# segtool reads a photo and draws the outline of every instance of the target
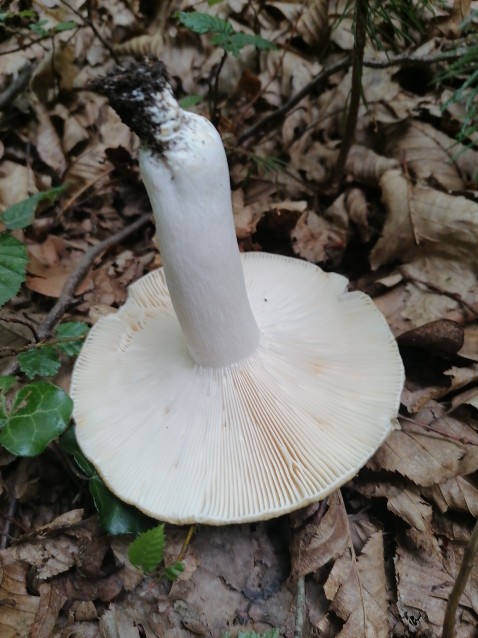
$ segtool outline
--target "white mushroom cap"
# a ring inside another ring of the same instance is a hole
[[[403,380],[403,368],[395,342],[385,320],[366,294],[346,291],[347,280],[304,261],[262,253],[250,253],[242,256],[247,295],[261,334],[259,346],[251,356],[226,367],[207,367],[195,364],[189,353],[170,299],[162,269],[154,271],[131,286],[126,304],[115,314],[101,319],[93,328],[75,366],[71,391],[74,400],[78,442],[112,491],[122,499],[158,519],[174,523],[238,523],[273,518],[322,499],[353,477],[372,455],[394,427]]]

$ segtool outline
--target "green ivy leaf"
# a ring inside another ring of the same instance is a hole
[[[62,195],[65,190],[65,186],[64,185],[37,193],[26,199],[14,204],[4,211],[2,215],[2,219],[7,229],[11,230],[20,228],[24,228],[33,222],[36,209],[38,204],[43,201],[48,201],[52,203]]]
[[[59,442],[62,449],[72,456],[80,469],[82,471],[86,478],[90,478],[97,477],[97,473],[93,465],[87,460],[78,444],[76,437],[75,427],[71,426],[61,437]]]
[[[174,582],[178,578],[179,574],[183,572],[185,567],[183,562],[176,561],[176,562],[169,566],[164,569],[164,574],[168,580]]]
[[[8,300],[15,296],[26,277],[26,268],[28,261],[28,255],[26,246],[15,238],[3,232],[0,236],[0,305],[2,305]]]
[[[7,375],[9,376],[0,376],[0,392],[4,393],[8,391],[14,385],[16,381],[16,377],[12,375]]]
[[[17,360],[21,370],[31,379],[37,376],[47,377],[56,375],[61,365],[55,347],[50,345],[29,349],[17,355]]]
[[[78,338],[78,341],[70,341],[63,343],[59,343],[55,345],[56,349],[61,351],[69,356],[76,356],[80,352],[84,336],[86,335],[89,329],[88,324],[78,321],[76,322],[65,322],[59,325],[55,333],[55,337],[59,339],[67,339]]]
[[[102,480],[97,475],[89,480],[89,488],[94,500],[95,506],[98,512],[100,523],[104,530],[111,535],[127,534],[131,533],[136,534],[140,533],[150,528],[155,523],[135,508],[126,504],[120,500],[110,492]]]
[[[128,558],[136,567],[140,567],[146,573],[152,572],[162,561],[164,557],[164,523],[139,535],[131,544],[128,549]]]
[[[64,432],[70,420],[73,404],[71,398],[60,388],[43,380],[23,387],[14,398],[10,411],[0,416],[0,425],[3,429],[0,433],[0,442],[10,453],[20,456],[35,456],[41,453],[50,442]]]

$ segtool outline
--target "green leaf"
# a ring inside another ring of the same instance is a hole
[[[251,45],[261,50],[272,50],[276,48],[275,43],[256,35],[243,33],[244,32],[237,32],[230,36],[229,41],[223,44],[225,50],[237,57],[244,46]],[[215,45],[214,37],[212,41]]]
[[[13,205],[6,209],[2,215],[3,221],[7,229],[11,230],[20,228],[24,228],[33,222],[36,209],[39,202],[47,200],[52,204],[65,190],[65,186],[64,185],[37,193],[26,199]]]
[[[183,572],[185,568],[184,563],[177,561],[164,569],[164,574],[168,580],[173,582],[178,578],[179,574]]]
[[[126,504],[120,500],[110,492],[104,483],[99,477],[95,476],[89,480],[89,488],[94,500],[95,506],[98,512],[100,523],[104,530],[111,535],[127,534],[131,533],[136,534],[140,533],[150,528],[156,523],[152,520],[135,508]]]
[[[77,27],[77,24],[73,21],[64,21],[66,22],[62,22],[58,23],[55,27],[55,32],[60,32],[69,30],[73,29]]]
[[[83,322],[78,321],[76,322],[65,322],[59,325],[55,333],[55,337],[59,339],[72,339],[77,338],[77,341],[67,341],[69,342],[55,344],[55,348],[70,356],[76,356],[80,351],[84,337],[88,332],[89,328],[87,324]]]
[[[61,365],[56,351],[54,346],[48,345],[29,349],[17,355],[17,360],[21,370],[31,379],[36,376],[40,376],[44,377],[53,376],[57,373]]]
[[[28,261],[28,254],[26,246],[15,238],[3,232],[0,236],[0,305],[2,305],[8,300],[15,296],[26,277],[26,268]]]
[[[9,376],[0,376],[0,392],[4,393],[8,391],[14,385],[16,381],[16,377],[12,375],[7,375]]]
[[[85,478],[90,478],[97,477],[97,472],[93,465],[87,460],[77,442],[75,427],[71,425],[61,437],[59,441],[60,447],[74,458],[76,463],[85,476]]]
[[[185,12],[179,11],[176,15],[181,23],[186,27],[196,33],[201,34],[211,33],[212,34],[225,34],[230,35],[234,33],[234,29],[229,22],[219,17],[200,12]]]
[[[28,385],[21,389],[14,398],[10,412],[6,414],[6,418],[0,418],[3,429],[0,433],[0,442],[10,453],[20,456],[35,456],[41,453],[50,442],[64,432],[70,420],[73,404],[71,398],[60,388],[43,380]]]
[[[179,104],[182,109],[186,110],[193,106],[194,106],[202,101],[202,97],[199,95],[194,94],[183,97],[179,100]]]
[[[49,35],[49,29],[44,29],[47,25],[48,21],[47,19],[43,19],[35,23],[29,25],[29,29],[36,35],[43,37]]]
[[[130,544],[128,551],[128,558],[132,564],[140,568],[146,573],[153,571],[163,560],[164,554],[164,543],[165,539],[164,530],[164,524],[160,525],[141,534]]]

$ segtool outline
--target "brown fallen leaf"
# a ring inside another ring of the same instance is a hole
[[[26,587],[26,577],[29,568],[27,564],[16,560],[10,555],[9,550],[1,550],[0,555],[0,598],[1,602],[0,623],[0,633],[3,638],[28,638],[32,627],[35,621],[35,616],[40,605],[40,597],[28,595]]]
[[[418,485],[426,487],[443,482],[456,476],[470,474],[478,469],[478,432],[467,422],[445,413],[444,407],[438,404],[431,403],[430,406],[415,415],[412,422],[402,421],[402,430],[393,432],[367,465],[375,471],[384,470],[398,473],[408,478]]]
[[[341,255],[346,246],[347,238],[347,231],[339,227],[310,210],[302,214],[291,232],[291,237],[293,244],[293,249],[296,254],[314,263],[323,263],[331,260],[335,263],[337,260],[337,254]]]
[[[327,511],[323,517],[315,515],[301,528],[293,534],[291,544],[291,553],[292,573],[296,576],[303,576],[315,572],[326,564],[342,555],[349,542],[347,515],[338,494],[332,494],[329,498],[327,504]]]
[[[386,153],[407,164],[408,169],[416,179],[426,183],[438,183],[445,189],[451,191],[459,191],[464,189],[464,184],[461,178],[459,169],[453,160],[457,154],[456,142],[430,124],[416,120],[406,123],[405,130],[403,125],[389,127],[385,132],[386,146]]]
[[[449,480],[430,487],[421,488],[421,493],[443,513],[450,509],[454,511],[464,512],[478,518],[478,489],[471,479],[465,476],[458,476]]]
[[[50,638],[52,635],[60,611],[67,600],[66,596],[62,595],[56,588],[54,584],[48,583],[44,583],[39,586],[40,602],[30,634],[30,638]]]
[[[426,551],[414,549],[411,551],[401,546],[397,548],[395,563],[397,584],[398,602],[397,606],[402,618],[408,627],[416,632],[428,632],[425,634],[438,638],[441,634],[441,630],[447,601],[461,562],[463,551],[463,544],[450,543],[444,551],[442,560],[437,560],[436,556],[430,556]],[[478,597],[474,589],[478,574],[478,565],[475,565],[470,579],[460,600],[460,606],[456,624],[459,629],[458,636],[472,638],[476,633],[476,619],[471,625],[464,622],[463,615],[464,608],[468,608],[476,613],[476,608]]]
[[[346,552],[336,561],[324,585],[324,590],[327,597],[331,602],[330,609],[345,623],[337,635],[340,638],[355,638],[359,636],[368,636],[376,638],[387,638],[389,634],[387,615],[386,585],[382,533],[377,530],[364,547],[360,556],[356,559]]]
[[[113,604],[105,612],[100,619],[100,627],[105,638],[140,638],[141,634],[135,622],[120,606]]]
[[[418,533],[414,535],[418,547],[422,547],[427,551],[439,555],[440,549],[432,525],[433,510],[430,504],[424,500],[423,491],[412,485],[405,485],[401,482],[396,483],[370,482],[366,483],[359,481],[355,488],[362,494],[371,499],[379,497],[387,498],[387,509],[407,523],[410,527]]]

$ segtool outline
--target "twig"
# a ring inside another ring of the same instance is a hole
[[[77,288],[85,277],[96,258],[103,252],[124,240],[147,224],[152,216],[148,213],[141,216],[135,221],[118,232],[88,249],[84,254],[80,262],[70,274],[63,288],[60,296],[53,307],[40,323],[37,329],[37,335],[40,340],[49,338],[54,328],[61,319],[66,310],[73,300],[75,292]],[[15,360],[3,374],[8,375],[15,374],[18,370],[18,365]]]
[[[69,276],[57,301],[53,307],[39,325],[37,331],[40,339],[45,339],[51,336],[52,330],[60,320],[68,307],[72,302],[76,289],[85,277],[94,261],[102,252],[119,243],[144,226],[150,221],[151,216],[149,213],[143,215],[134,222],[127,226],[117,233],[113,235],[93,246],[85,252],[80,262]]]
[[[331,66],[321,70],[315,78],[295,95],[290,98],[285,104],[270,114],[266,116],[244,131],[238,138],[238,143],[241,144],[251,137],[256,136],[260,137],[283,117],[303,99],[315,90],[327,79],[335,73],[348,67],[351,60],[349,55]],[[413,55],[406,54],[393,57],[383,61],[371,60],[363,60],[363,66],[374,68],[387,68],[400,65],[417,66],[428,66],[442,62],[448,62],[462,57],[462,52],[456,52],[455,51],[435,55],[427,58],[417,57]]]
[[[305,579],[303,575],[298,577],[297,583],[296,604],[294,638],[302,638],[303,634],[304,617],[305,603]]]
[[[179,562],[183,561],[186,552],[191,540],[196,528],[196,524],[192,524],[189,528],[185,539],[183,543],[180,551],[178,555],[177,560]]]
[[[455,626],[456,614],[460,598],[464,590],[475,561],[476,556],[478,552],[478,520],[477,520],[468,544],[464,551],[462,562],[448,601],[446,608],[443,626],[442,638],[455,638]]]
[[[0,95],[0,110],[5,110],[26,87],[28,84],[34,68],[32,64],[26,64],[19,72],[15,79],[10,83]]]
[[[461,295],[445,290],[434,284],[416,277],[407,272],[406,268],[402,267],[398,270],[406,280],[412,283],[423,285],[433,292],[449,297],[464,307],[472,316],[474,318],[478,317],[478,310],[463,299]]]
[[[349,152],[354,140],[362,92],[362,80],[363,62],[366,39],[366,28],[368,12],[368,0],[357,0],[355,6],[355,13],[354,20],[355,24],[354,35],[354,43],[352,53],[352,75],[349,105],[344,133],[335,169],[334,184],[337,189],[339,188],[343,178],[346,162]]]
[[[5,549],[8,545],[9,538],[11,525],[15,514],[18,502],[16,497],[12,496],[9,501],[7,513],[5,515],[5,521],[0,538],[0,549]]]
[[[338,62],[324,69],[308,84],[304,87],[296,94],[289,99],[284,105],[277,109],[272,113],[258,121],[238,137],[238,143],[240,144],[251,137],[259,133],[261,136],[273,125],[284,116],[302,100],[313,91],[328,78],[335,73],[346,68],[350,62],[349,55]]]
[[[36,330],[33,325],[29,322],[16,318],[12,318],[0,317],[0,321],[2,321],[6,323],[15,323],[21,325],[22,325],[28,328],[32,334],[35,341],[36,342],[40,341],[39,337]]]
[[[119,64],[119,60],[113,47],[109,43],[102,35],[92,20],[83,16],[82,13],[73,6],[66,0],[60,0],[60,2],[70,9],[73,13],[81,19],[85,26],[91,28],[95,35],[101,43],[108,51],[116,64]]]
[[[389,67],[402,65],[409,66],[428,66],[442,62],[449,62],[461,58],[463,55],[463,51],[451,51],[424,58],[408,54],[403,54],[395,56],[386,60],[379,61],[377,60],[368,60],[364,59],[363,66],[371,68],[389,68]]]
[[[228,56],[228,52],[224,50],[224,52],[219,63],[218,64],[214,76],[214,87],[212,93],[212,102],[209,107],[210,115],[211,120],[213,124],[217,124],[218,116],[218,106],[219,84],[219,77]]]

